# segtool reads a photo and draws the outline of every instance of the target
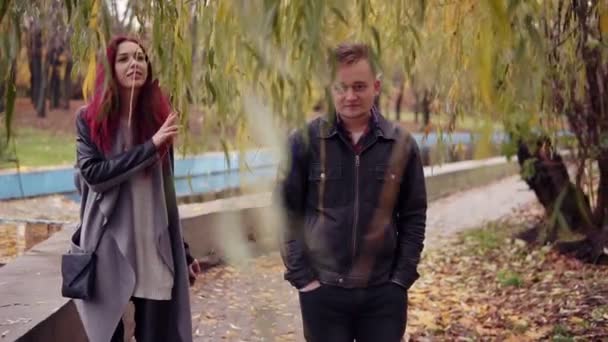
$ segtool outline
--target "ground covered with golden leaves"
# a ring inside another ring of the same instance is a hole
[[[608,341],[608,268],[583,264],[552,252],[549,247],[531,247],[511,237],[513,233],[521,229],[521,224],[503,220],[461,234],[425,252],[420,268],[421,278],[409,292],[407,340],[414,341],[533,341],[541,340],[564,341]],[[303,341],[297,294],[282,278],[283,267],[278,254],[270,254],[239,266],[222,266],[207,271],[193,292],[194,332],[198,341]]]
[[[464,233],[450,243],[427,254],[421,266],[423,276],[410,292],[410,304],[408,328],[410,339],[418,341],[431,340],[466,340],[531,341],[542,340],[565,341],[608,341],[608,267],[585,265],[575,260],[558,255],[548,247],[530,247],[522,241],[511,238],[512,234],[521,229],[521,225],[508,222],[501,222]]]

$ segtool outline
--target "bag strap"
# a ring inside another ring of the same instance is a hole
[[[92,252],[93,253],[95,253],[99,247],[100,244],[103,236],[105,232],[107,229],[105,224],[102,224],[101,233],[100,233],[94,249]],[[102,195],[98,193],[96,197],[100,196]],[[97,200],[97,199],[98,198],[94,199]]]
[[[102,232],[100,234],[96,244],[95,249],[91,252],[95,254],[101,242],[102,238],[104,234],[107,229],[108,228],[102,227]]]

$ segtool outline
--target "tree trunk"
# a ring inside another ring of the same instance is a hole
[[[4,84],[6,83],[0,81],[0,112],[4,112],[5,110],[5,100],[4,96],[5,94],[5,88]],[[1,141],[0,144],[0,156],[2,151],[1,150],[3,146]],[[0,137],[0,139],[3,139],[3,137]]]
[[[608,265],[608,159],[607,152],[602,152],[597,160],[599,171],[599,178],[597,188],[597,203],[592,213],[589,207],[589,202],[581,189],[576,189],[578,198],[585,198],[585,207],[581,209],[580,204],[582,201],[575,202],[579,205],[578,209],[583,211],[579,221],[573,221],[571,228],[576,229],[586,237],[582,240],[571,242],[561,242],[556,244],[556,248],[560,253],[571,255],[583,261],[597,264]],[[563,208],[560,209],[567,214],[570,207]],[[565,204],[568,205],[568,200],[572,201],[567,196],[564,200]],[[577,215],[566,215],[566,219]],[[576,188],[573,184],[571,188]]]
[[[47,78],[43,76],[46,74],[46,68],[44,63],[41,63],[41,73],[40,71],[41,76],[39,82],[39,86],[38,86],[36,103],[35,103],[37,115],[38,117],[42,118],[46,117],[46,98]]]
[[[423,93],[423,97],[421,105],[421,109],[423,116],[423,123],[424,127],[427,127],[430,123],[430,108],[431,100],[430,91],[424,89]]]
[[[61,97],[61,82],[59,72],[60,60],[59,58],[60,54],[60,50],[54,46],[53,48],[49,49],[47,61],[47,65],[50,71],[48,93],[49,91],[50,108],[53,109],[59,108],[60,101]]]
[[[395,105],[395,106],[396,119],[399,123],[401,119],[401,109],[403,97],[404,89],[404,85],[405,84],[401,83],[399,89]]]
[[[71,77],[73,62],[69,53],[66,60],[66,64],[65,73],[63,79],[63,109],[70,109],[70,101],[72,97],[72,82]]]
[[[604,227],[608,227],[608,151],[604,151],[598,159],[599,176],[599,180],[597,196],[597,205],[595,209],[594,215],[594,219],[597,225]]]
[[[603,256],[603,250],[608,240],[608,231],[594,220],[588,198],[583,191],[571,182],[564,162],[561,156],[555,151],[551,147],[548,139],[539,139],[535,151],[531,152],[526,143],[520,142],[517,155],[524,179],[545,209],[548,217],[557,217],[554,222],[548,221],[546,238],[540,243],[557,242],[557,230],[560,225],[565,225],[567,229],[585,236],[584,240],[573,242],[559,243],[555,246],[560,252],[573,255],[578,258],[587,262],[600,263],[607,262]],[[602,196],[606,196],[606,191],[602,190]],[[600,181],[600,190],[602,187],[602,181]],[[527,231],[522,236],[529,235]]]
[[[32,104],[36,106],[38,102],[39,95],[42,79],[42,38],[40,29],[33,27],[30,33],[29,52],[28,50],[30,69],[30,93]]]
[[[570,181],[568,171],[560,154],[551,147],[548,139],[540,139],[537,144],[535,153],[530,153],[526,144],[520,143],[518,154],[518,160],[523,169],[527,160],[535,158],[531,166],[526,181],[550,216],[554,213],[563,217],[562,224],[566,224],[569,229],[582,233],[587,233],[595,229],[591,219],[591,209],[588,197]],[[555,226],[559,224],[559,218],[555,221]],[[553,236],[548,237],[554,242]]]
[[[59,75],[59,71],[58,71],[56,66],[51,66],[51,72],[49,89],[50,91],[50,108],[53,109],[59,108],[60,101],[61,97],[61,83]]]
[[[37,107],[39,100],[40,96],[43,85],[43,77],[42,68],[43,70],[42,64],[42,60],[41,56],[34,56],[32,65],[33,65],[31,81],[32,104]]]
[[[28,65],[30,73],[29,91],[28,93],[32,104],[35,104],[36,95],[35,93],[35,89],[34,85],[35,81],[34,69],[35,69],[33,57],[29,52],[28,54]]]

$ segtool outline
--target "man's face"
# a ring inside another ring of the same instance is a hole
[[[336,110],[343,118],[357,118],[368,115],[373,105],[375,96],[379,93],[380,87],[380,82],[373,73],[369,60],[361,59],[351,64],[343,64],[339,65],[332,86],[332,95]]]

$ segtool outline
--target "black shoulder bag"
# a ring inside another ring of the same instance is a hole
[[[91,252],[82,251],[79,241],[82,227],[79,227],[73,235],[71,239],[71,243],[79,247],[77,251],[72,247],[69,252],[62,255],[61,265],[62,279],[62,296],[69,298],[87,300],[93,297],[96,269],[96,251],[99,245],[105,229],[101,233],[94,250]]]

